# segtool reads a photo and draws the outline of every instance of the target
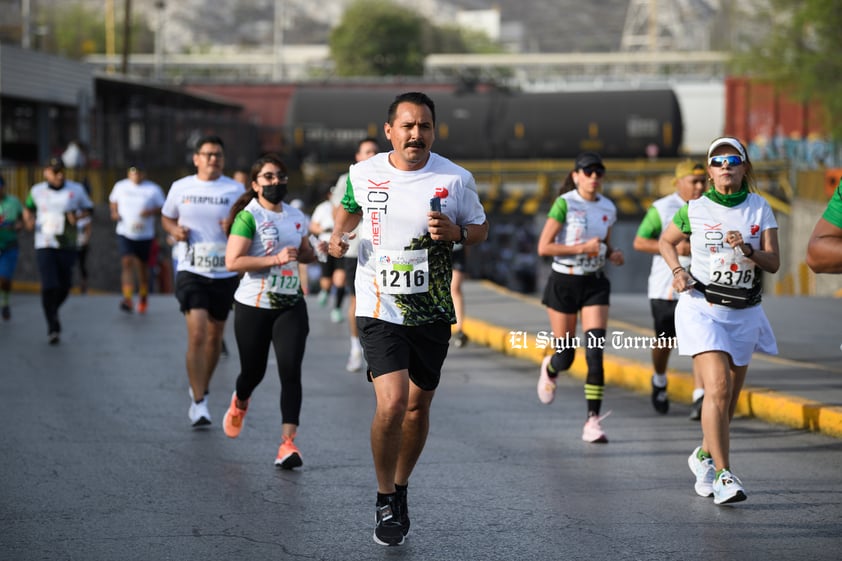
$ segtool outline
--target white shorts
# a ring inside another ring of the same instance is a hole
[[[754,351],[777,355],[778,351],[775,336],[761,305],[740,309],[734,309],[708,303],[702,294],[694,289],[680,295],[675,314],[676,332],[679,354],[692,356],[707,351],[720,351],[729,353],[735,366],[747,366]]]

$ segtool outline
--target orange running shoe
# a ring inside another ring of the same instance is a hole
[[[144,314],[147,312],[148,304],[147,299],[143,298],[138,302],[137,307],[137,312],[140,314]]]
[[[294,437],[284,436],[283,441],[280,446],[274,464],[283,469],[292,469],[296,467],[299,467],[303,464],[300,452],[294,443]]]
[[[242,429],[247,409],[240,409],[237,405],[237,395],[235,390],[232,395],[231,403],[225,414],[223,421],[223,428],[225,435],[231,438],[236,438],[240,433]],[[246,400],[247,405],[249,400]]]

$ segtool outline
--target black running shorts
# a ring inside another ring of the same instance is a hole
[[[575,314],[585,306],[610,305],[610,280],[601,272],[589,275],[570,275],[552,271],[546,285],[542,300],[545,306],[556,311],[567,314]]]
[[[218,321],[225,321],[233,307],[234,295],[239,283],[239,277],[235,276],[218,279],[210,278],[186,271],[179,271],[176,277],[175,295],[180,305],[181,312],[185,313],[191,309],[206,309],[211,317]]]
[[[654,321],[655,337],[660,337],[663,333],[665,337],[676,337],[675,320],[675,311],[678,300],[650,299],[651,310]]]
[[[366,317],[357,317],[360,340],[368,366],[368,375],[373,378],[385,374],[402,370],[408,370],[410,380],[421,389],[427,391],[435,390],[439,384],[442,366],[447,355],[451,333],[451,325],[443,321],[420,326],[406,326]]]

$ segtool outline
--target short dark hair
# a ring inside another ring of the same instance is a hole
[[[431,98],[421,92],[406,92],[395,97],[388,110],[387,121],[389,124],[393,124],[396,116],[397,107],[400,103],[407,102],[417,105],[425,105],[430,109],[432,116],[433,124],[436,125],[436,118],[435,105]]]
[[[199,153],[203,145],[208,144],[216,144],[224,149],[224,144],[222,140],[219,136],[213,135],[205,135],[198,139],[194,147],[194,152]]]

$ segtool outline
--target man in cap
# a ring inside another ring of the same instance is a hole
[[[70,292],[73,267],[78,256],[77,239],[77,221],[90,215],[94,205],[82,184],[65,179],[64,164],[60,158],[52,158],[44,168],[45,181],[38,183],[32,187],[24,205],[24,223],[27,229],[35,232],[34,241],[37,263],[41,279],[42,306],[48,326],[48,336],[50,345],[59,344],[61,329],[58,311]]]
[[[653,255],[648,284],[648,295],[653,316],[656,338],[675,338],[674,314],[677,301],[672,286],[673,276],[659,252],[658,241],[662,231],[669,223],[675,213],[689,201],[700,197],[705,187],[706,173],[702,163],[686,160],[676,166],[673,182],[677,191],[653,202],[639,226],[633,245],[633,249]],[[657,413],[666,414],[669,409],[666,371],[671,350],[669,346],[659,347],[652,350],[653,373],[652,380],[652,404]],[[695,383],[690,419],[699,420],[701,416],[701,407],[704,391],[700,378],[694,375]],[[687,268],[690,263],[690,242],[686,240],[678,245],[680,263]]]
[[[159,185],[146,179],[144,166],[138,162],[128,168],[127,177],[117,182],[113,187],[109,197],[111,219],[117,222],[116,229],[121,260],[121,277],[122,297],[120,309],[130,314],[134,309],[133,300],[136,275],[139,298],[137,310],[140,314],[146,313],[149,287],[149,257],[155,235],[155,219],[159,215],[165,199],[163,191]]]

